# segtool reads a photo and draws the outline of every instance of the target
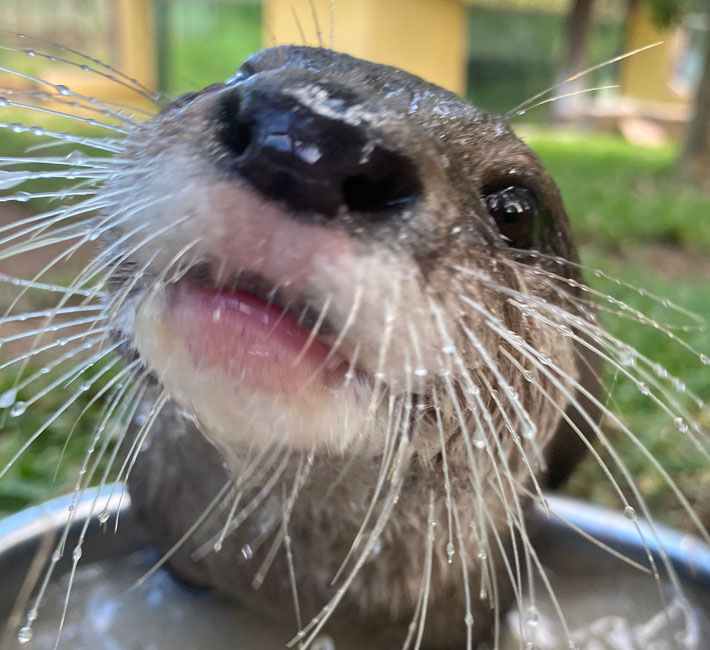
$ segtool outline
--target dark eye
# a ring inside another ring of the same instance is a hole
[[[530,245],[536,218],[539,212],[538,203],[532,191],[524,187],[511,185],[502,189],[485,194],[484,199],[488,212],[495,221],[501,233],[514,247],[523,248]]]

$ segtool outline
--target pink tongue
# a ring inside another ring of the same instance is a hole
[[[271,306],[250,294],[240,291],[193,289],[183,290],[174,293],[170,302],[169,314],[179,336],[184,339],[197,370],[212,368],[226,373],[254,390],[273,392],[294,392],[319,371],[314,386],[334,386],[342,379],[345,369],[340,367],[330,371],[319,370],[329,352],[329,347],[315,339],[308,345],[310,330],[277,307]]]

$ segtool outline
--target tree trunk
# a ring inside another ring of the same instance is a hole
[[[693,107],[693,115],[686,129],[683,147],[679,159],[677,167],[682,174],[692,176],[703,184],[710,185],[710,30],[708,30],[706,40],[706,51],[703,69]],[[710,18],[710,10],[707,17]]]
[[[563,81],[583,69],[586,63],[587,48],[592,22],[594,0],[572,0],[572,5],[567,20],[565,49],[557,81]],[[552,105],[554,119],[563,120],[571,117],[579,104],[578,97],[574,96],[555,101]],[[559,94],[567,94],[585,88],[585,81],[581,79],[566,85],[559,90]]]

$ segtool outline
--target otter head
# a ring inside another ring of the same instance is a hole
[[[391,437],[405,431],[420,457],[435,457],[442,442],[460,449],[463,464],[465,445],[489,446],[493,455],[542,449],[552,434],[566,402],[564,394],[576,372],[569,323],[557,316],[555,305],[574,290],[563,281],[576,273],[559,262],[576,258],[558,190],[535,155],[514,135],[503,118],[487,114],[455,95],[404,72],[322,49],[278,46],[251,57],[231,80],[179,98],[128,138],[125,159],[104,191],[112,203],[106,248],[125,252],[113,279],[116,325],[172,398],[195,418],[204,434],[235,462],[248,448],[275,443],[319,453],[379,456]],[[393,415],[392,400],[411,405],[406,418]],[[442,441],[434,410],[447,433]]]

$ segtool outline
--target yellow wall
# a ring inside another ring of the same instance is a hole
[[[627,28],[625,51],[631,51],[661,41],[660,45],[625,59],[622,63],[620,73],[621,94],[636,99],[658,102],[687,102],[688,96],[674,89],[671,84],[677,50],[676,29],[661,30],[653,23],[649,11],[638,5],[632,12]]]
[[[377,62],[397,66],[451,90],[462,93],[465,89],[466,37],[466,8],[461,0],[337,0],[332,18],[334,29],[331,37],[331,4],[328,0],[274,0],[264,0],[264,45],[300,44],[319,45],[314,10],[320,27],[322,46],[330,47],[332,42],[334,49]]]

